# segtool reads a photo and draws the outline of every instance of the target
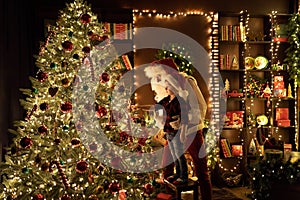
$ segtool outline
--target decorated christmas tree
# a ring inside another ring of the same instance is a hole
[[[121,77],[130,71],[128,63],[124,62],[123,56],[117,54],[113,44],[113,40],[102,24],[98,22],[97,16],[91,11],[91,7],[82,0],[75,0],[74,3],[67,4],[65,9],[61,11],[55,26],[49,26],[48,36],[36,58],[37,73],[31,78],[32,88],[20,90],[27,96],[21,100],[21,104],[27,112],[26,119],[15,122],[16,128],[10,131],[15,137],[5,156],[5,160],[0,166],[0,172],[2,181],[0,199],[126,199],[140,199],[155,196],[155,184],[154,180],[157,174],[146,170],[143,174],[139,170],[146,166],[155,166],[155,162],[150,155],[152,151],[147,131],[139,124],[135,123],[131,116],[131,94],[133,90],[128,82],[132,81],[130,75],[122,81]]]

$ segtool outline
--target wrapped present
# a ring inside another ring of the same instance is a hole
[[[222,150],[223,152],[224,158],[227,158],[232,156],[230,149],[229,145],[230,147],[230,145],[227,139],[221,139],[220,141]]]
[[[275,89],[274,92],[274,97],[283,98],[287,97],[286,90],[287,89]]]
[[[241,128],[243,127],[244,119],[244,111],[230,111],[226,112],[225,120],[225,124],[224,127],[229,128]]]
[[[273,86],[274,84],[274,90],[277,89],[284,89],[285,87],[284,82],[283,81],[279,81],[275,82],[275,80]]]
[[[243,149],[242,145],[234,145],[230,146],[232,147],[232,156],[243,156]]]
[[[290,120],[277,120],[276,123],[277,126],[280,127],[289,127],[290,125]]]
[[[289,108],[276,108],[276,116],[275,120],[288,120],[289,118]]]
[[[228,92],[228,97],[243,97],[243,93],[242,92],[238,92],[238,90],[232,90],[229,94]]]
[[[172,199],[172,195],[170,194],[162,193],[157,194],[157,197],[154,199],[157,200],[171,200]]]
[[[284,82],[284,80],[283,76],[274,76],[274,83],[277,82]]]

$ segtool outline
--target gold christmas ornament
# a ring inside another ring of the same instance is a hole
[[[258,116],[257,116],[256,120],[258,124],[262,126],[267,124],[268,122],[268,118],[264,115],[260,115]]]

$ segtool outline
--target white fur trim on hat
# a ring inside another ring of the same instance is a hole
[[[181,85],[172,75],[168,74],[169,75],[163,76],[163,81],[164,81],[169,85],[176,90],[178,90],[173,92],[177,92],[179,96],[186,100],[188,95],[188,91],[182,88]]]
[[[159,76],[163,76],[167,74],[167,73],[163,67],[159,65],[152,65],[145,67],[144,71],[146,76],[149,78],[154,78]]]

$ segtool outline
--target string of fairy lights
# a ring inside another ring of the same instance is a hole
[[[220,84],[218,64],[219,55],[218,44],[218,14],[213,12],[208,12],[208,13],[198,10],[189,11],[185,12],[175,12],[171,11],[167,13],[161,13],[155,10],[142,10],[135,9],[133,12],[133,35],[136,35],[138,30],[138,20],[143,17],[147,17],[159,20],[163,19],[170,20],[176,20],[183,17],[194,16],[200,16],[205,17],[207,22],[209,25],[206,31],[208,33],[207,50],[211,63],[210,62],[209,72],[211,75],[209,79],[208,86],[210,93],[208,104],[208,109],[212,111],[211,117],[210,130],[214,138],[210,138],[211,140],[218,141],[220,134],[220,125],[219,121],[222,120],[220,116]],[[210,142],[208,145],[212,145],[206,149],[213,150],[215,155],[218,157],[219,155],[217,142]],[[136,52],[136,47],[137,46],[133,45],[133,52]],[[136,93],[135,95],[135,99],[139,99]],[[209,158],[207,159],[215,160],[215,158]]]
[[[271,46],[270,50],[271,54],[271,62],[273,65],[275,60],[275,63],[278,57],[278,51],[281,45],[281,42],[279,41],[273,41],[272,43],[271,41]],[[294,139],[296,150],[298,150],[299,133],[298,132],[298,123],[297,102],[295,99],[294,104],[294,114],[295,120],[294,118],[295,128],[295,137]],[[278,17],[278,12],[276,11],[271,11],[273,12],[269,15],[270,21],[270,23],[274,25],[270,27],[270,36],[272,39],[272,33],[274,33],[278,24],[277,15]],[[288,98],[297,99],[297,86],[296,88],[297,83],[295,81],[293,89],[294,97],[289,94]],[[278,135],[278,139],[280,142],[283,138],[282,134],[279,133],[279,128],[277,127],[276,126],[275,131],[276,135]],[[280,99],[279,97],[278,99],[274,106],[276,108],[274,109],[279,108],[282,101],[281,97]],[[274,74],[271,69],[271,73],[272,81],[271,88],[273,91],[274,75]],[[277,64],[280,64],[278,61]],[[280,75],[280,73],[277,74]]]
[[[138,30],[138,25],[137,23],[140,17],[147,17],[157,19],[164,19],[175,20],[182,17],[195,16],[202,16],[206,18],[208,24],[212,24],[212,23],[215,18],[215,14],[212,12],[207,13],[199,10],[188,11],[184,12],[176,12],[170,11],[166,13],[161,13],[156,10],[143,9],[143,10],[134,9],[133,12],[133,35],[136,35]],[[207,32],[209,36],[209,37],[207,45],[208,49],[208,54],[210,58],[210,60],[216,60],[216,58],[213,59],[213,51],[212,47],[214,42],[213,41],[212,32],[212,28],[208,26]],[[210,103],[219,99],[213,99],[211,94],[208,105],[209,109],[210,108],[214,107],[214,104]],[[215,87],[213,87],[213,84],[211,79],[208,84],[208,88],[209,86],[211,93],[215,92]],[[136,52],[136,47],[137,46],[133,45],[133,52]],[[136,93],[135,95],[135,99],[139,98],[138,97]]]
[[[213,74],[219,73],[219,69],[213,66],[218,66],[219,58],[219,51],[218,40],[219,34],[218,13],[211,12],[207,13],[198,10],[183,12],[175,12],[171,11],[167,13],[161,13],[155,10],[141,10],[135,9],[133,12],[133,35],[135,35],[137,30],[138,24],[137,24],[139,17],[147,17],[157,19],[162,19],[175,20],[180,17],[195,16],[203,16],[207,18],[207,23],[211,24],[211,26],[207,31],[209,35],[208,43],[207,45],[209,49],[208,52],[211,59],[211,66],[209,69],[209,73],[212,74],[208,86],[210,90],[209,107],[212,111],[212,117],[219,118],[220,108],[220,103],[214,105],[212,102],[219,102],[219,99],[214,99],[221,97],[216,93],[219,93],[219,79],[214,79]],[[241,53],[243,57],[250,56],[251,47],[247,41],[247,37],[249,34],[249,22],[250,16],[247,10],[245,10],[240,12],[240,23],[244,26],[245,32],[244,38],[242,38],[242,42],[244,42],[244,47]],[[239,167],[242,161],[242,157],[237,157],[237,161],[235,165],[230,168],[225,167],[223,158],[222,160],[219,154],[216,154],[217,159],[219,168],[223,170],[233,172],[240,168]],[[274,42],[270,42],[271,63],[278,58],[278,51],[280,47],[280,41]],[[277,23],[277,11],[271,11],[273,12],[269,15],[271,26],[269,33],[271,39],[275,30],[275,26]],[[247,77],[248,73],[246,69],[243,77],[244,81],[243,86],[243,93],[246,94],[247,92]],[[255,105],[254,99],[250,99],[250,103],[246,108],[246,112],[248,113],[252,110]],[[298,131],[296,127],[295,129],[295,141],[296,147],[298,150]],[[295,100],[295,126],[298,127],[297,118],[297,103]],[[242,145],[244,149],[244,141],[241,135],[244,131],[242,127],[240,130],[239,128],[241,145]],[[270,69],[271,78],[272,82],[270,84],[271,91],[273,91],[273,81],[274,73]],[[219,138],[220,134],[217,130],[220,130],[216,127],[213,127],[213,131],[215,131],[215,136]],[[266,115],[270,115],[272,111],[272,107],[269,107],[266,112]],[[253,127],[249,125],[248,130],[251,135],[253,135]],[[279,98],[277,102],[274,105],[276,109],[279,105],[282,100]],[[272,134],[272,124],[270,124],[268,128],[269,128],[270,132],[268,136],[269,138]],[[297,90],[294,86],[294,98],[296,98]],[[133,51],[136,52],[136,48],[133,44]],[[279,127],[274,128],[277,134]],[[282,135],[280,134],[278,139],[281,140],[282,139]],[[242,104],[246,103],[243,98]],[[271,96],[271,102],[273,97]],[[137,96],[134,98],[138,98]]]
[[[269,129],[268,137],[271,137],[275,135],[278,135],[278,140],[281,141],[283,140],[283,135],[279,132],[280,128],[276,126],[275,128],[272,128],[274,124],[273,123],[273,116],[270,116],[270,113],[272,113],[272,110],[275,110],[280,107],[280,105],[284,99],[280,98],[275,98],[273,94],[271,94],[271,101],[273,101],[273,106],[275,107],[269,107],[266,111],[266,115],[271,117],[270,118],[270,123],[268,127],[265,127]],[[281,41],[270,41],[270,51],[269,49],[271,56],[270,61],[271,65],[276,64],[283,64],[278,61],[277,62],[278,56],[278,52],[281,45]],[[277,18],[278,12],[276,11],[272,11],[269,15],[269,21],[271,25],[269,32],[269,36],[271,39],[274,38],[274,34],[276,30],[276,28],[278,24]],[[297,101],[293,101],[295,102],[294,106],[295,116],[294,122],[295,124],[295,137],[294,141],[296,146],[297,151],[298,149],[298,141],[299,135],[298,130],[297,105]],[[274,91],[274,78],[275,74],[272,69],[270,69],[271,81],[269,85],[271,89],[271,91]],[[250,106],[247,106],[247,111],[249,114],[254,107],[254,101],[252,98],[250,101]],[[250,52],[250,46],[247,42],[244,44],[245,50],[248,54],[247,56],[251,56],[249,52]],[[291,98],[296,100],[297,96],[297,90],[296,83],[294,83],[294,88],[293,94],[294,92],[294,97]],[[251,126],[249,126],[249,132],[252,136],[253,133],[252,129],[253,130]],[[246,29],[247,31],[246,36],[249,32],[249,28],[247,24],[246,25]],[[247,75],[246,71],[244,78],[244,82],[246,82]],[[247,18],[246,20],[248,23],[249,19],[249,14],[247,14]],[[276,72],[277,75],[280,75],[280,72]],[[289,95],[288,99],[292,97],[290,96]]]

